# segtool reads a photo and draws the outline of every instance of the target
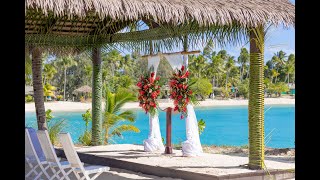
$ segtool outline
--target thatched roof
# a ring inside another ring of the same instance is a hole
[[[92,88],[90,86],[84,85],[86,86],[83,86],[73,91],[74,94],[79,93],[91,93],[92,92]]]
[[[168,44],[174,48],[181,45],[181,37],[188,35],[189,44],[197,44],[191,41],[200,39],[204,40],[212,38],[217,39],[223,39],[230,42],[234,39],[238,40],[241,35],[237,34],[233,37],[228,37],[228,33],[233,35],[240,32],[245,32],[247,28],[265,24],[272,24],[276,25],[281,24],[288,26],[295,24],[295,6],[287,0],[71,0],[26,0],[25,7],[26,12],[25,19],[25,39],[26,45],[49,46],[55,46],[60,47],[65,46],[83,48],[113,44],[114,43],[129,45],[133,47],[131,43],[142,42],[140,47],[151,47],[147,44],[153,40],[155,52],[160,50],[167,49]],[[127,27],[135,25],[138,21],[142,21],[148,25],[149,29],[130,32],[119,32]]]
[[[75,0],[71,1],[61,0],[26,0],[26,9],[39,8],[47,15],[49,11],[53,12],[55,16],[76,16],[83,17],[87,16],[89,12],[95,12],[101,20],[109,17],[114,20],[133,21],[143,18],[153,19],[155,22],[162,23],[170,23],[177,24],[190,22],[190,20],[195,20],[201,25],[219,24],[220,25],[231,25],[235,20],[245,26],[255,26],[259,24],[265,24],[269,23],[276,24],[283,23],[286,25],[293,25],[295,21],[295,7],[287,0]]]

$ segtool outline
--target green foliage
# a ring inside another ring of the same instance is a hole
[[[289,91],[289,88],[287,84],[283,82],[279,82],[275,84],[271,84],[269,90],[270,92],[274,93],[278,96],[282,96],[281,95],[282,92],[286,92]]]
[[[138,128],[131,124],[128,125],[124,124],[118,124],[122,121],[127,121],[131,123],[135,123],[135,116],[132,110],[121,111],[121,109],[125,103],[129,102],[134,101],[136,100],[136,96],[128,91],[124,89],[119,89],[116,93],[112,93],[107,89],[106,88],[105,95],[105,106],[103,118],[103,126],[105,129],[105,143],[108,144],[112,137],[116,135],[122,137],[122,133],[128,131],[137,132],[141,132]]]
[[[65,120],[63,119],[59,120],[55,120],[48,122],[48,131],[50,139],[52,143],[53,144],[57,144],[58,142],[58,135],[63,129],[66,125]]]
[[[206,126],[206,124],[204,120],[202,119],[201,118],[198,122],[199,135],[201,135],[203,132]]]
[[[52,143],[52,144],[56,144],[58,141],[57,142],[58,135],[63,129],[66,125],[65,120],[63,119],[59,119],[51,120],[55,117],[52,115],[52,111],[53,110],[49,109],[45,112],[46,114],[46,120],[48,127],[48,131],[50,139]]]
[[[247,79],[243,80],[238,86],[238,93],[239,95],[244,97],[246,100],[249,96],[249,80]]]
[[[209,96],[210,93],[212,93],[212,85],[208,79],[201,78],[197,79],[193,79],[191,80],[196,82],[194,84],[190,86],[193,92],[194,93],[202,98],[201,99],[201,100],[205,100],[205,98]]]
[[[87,132],[89,121],[92,121],[91,109],[90,109],[86,110],[87,111],[83,114],[82,115],[82,119],[85,121],[86,131]]]
[[[85,131],[83,135],[80,135],[80,138],[79,136],[78,140],[82,145],[89,146],[93,144],[91,144],[92,136],[92,132],[90,131]]]
[[[63,100],[63,95],[57,95],[56,98],[57,101],[59,101]]]
[[[49,122],[50,122],[51,119],[55,117],[52,115],[52,111],[53,110],[49,109],[45,112],[46,114],[46,121]]]
[[[223,94],[222,93],[223,88],[216,88],[218,87],[214,88],[213,93],[214,91],[215,96],[219,96]]]
[[[25,102],[33,102],[33,97],[30,95],[26,95],[25,98]]]

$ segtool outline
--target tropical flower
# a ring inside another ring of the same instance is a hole
[[[156,112],[156,107],[157,109],[158,104],[156,100],[160,93],[160,88],[161,86],[159,84],[160,76],[154,77],[156,73],[152,72],[141,77],[140,80],[137,84],[137,86],[139,89],[139,94],[138,98],[139,102],[139,106],[143,108],[146,113],[150,112],[150,115],[154,116]]]
[[[183,119],[187,114],[187,106],[190,102],[191,97],[192,99],[193,94],[190,88],[189,82],[188,81],[189,73],[185,68],[183,65],[181,68],[174,71],[172,76],[171,77],[169,82],[170,90],[170,98],[173,99],[174,103],[174,111],[182,112],[180,118]]]

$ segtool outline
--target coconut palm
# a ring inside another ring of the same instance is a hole
[[[294,74],[295,70],[295,59],[294,54],[290,54],[287,61],[285,63],[284,70],[284,74],[285,72],[287,76],[286,77],[288,85],[290,82],[290,74]]]
[[[240,66],[240,81],[242,81],[244,73],[245,73],[245,70],[247,73],[247,69],[246,71],[245,69],[248,65],[250,59],[248,51],[246,48],[241,48],[240,57],[239,55],[237,63],[238,62]]]
[[[56,68],[52,65],[54,64],[46,64],[44,65],[43,74],[43,84],[46,84],[47,80],[50,81],[54,76],[57,72]]]
[[[64,95],[63,97],[65,101],[66,99],[66,89],[67,73],[67,69],[73,66],[77,66],[77,62],[70,56],[66,56],[66,57],[59,58],[56,62],[56,63],[58,67],[62,67],[64,72],[64,88],[63,93],[64,91]]]
[[[226,77],[226,81],[225,88],[227,92],[228,79],[231,71],[234,67],[235,65],[235,63],[234,56],[228,56],[227,62],[225,64]]]
[[[122,133],[128,131],[136,132],[137,133],[141,131],[135,126],[131,124],[118,124],[122,121],[127,121],[132,123],[135,122],[135,116],[133,112],[129,110],[123,111],[120,110],[125,103],[136,100],[136,96],[128,92],[128,91],[124,89],[120,89],[115,93],[111,93],[106,87],[105,96],[106,97],[105,104],[104,116],[103,122],[103,126],[105,130],[105,143],[108,144],[110,139],[114,136],[117,136],[122,137]]]

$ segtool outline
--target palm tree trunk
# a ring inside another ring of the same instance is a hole
[[[264,71],[263,72],[264,66],[263,67],[264,59],[264,34],[263,27],[260,26],[250,31],[250,66],[249,71],[250,75],[249,88],[249,108],[248,118],[249,124],[249,169],[264,169],[264,91],[263,87]],[[255,41],[259,38],[259,42]]]
[[[287,75],[288,82],[288,86],[290,82],[289,81],[289,72]]]
[[[102,98],[102,78],[101,57],[101,49],[99,48],[94,48],[93,51],[92,55],[93,69],[93,80],[92,101],[92,144],[95,145],[101,145],[102,143],[102,136],[101,138],[102,132],[102,114],[101,110]]]
[[[66,72],[67,68],[65,66],[64,71],[64,102],[66,99]]]
[[[42,52],[39,48],[33,48],[32,53],[32,76],[33,84],[34,98],[35,104],[36,114],[38,129],[41,130],[47,130],[44,101],[44,94],[42,80],[42,62],[41,58]]]
[[[228,72],[226,75],[226,83],[225,88],[227,92],[228,77]]]

